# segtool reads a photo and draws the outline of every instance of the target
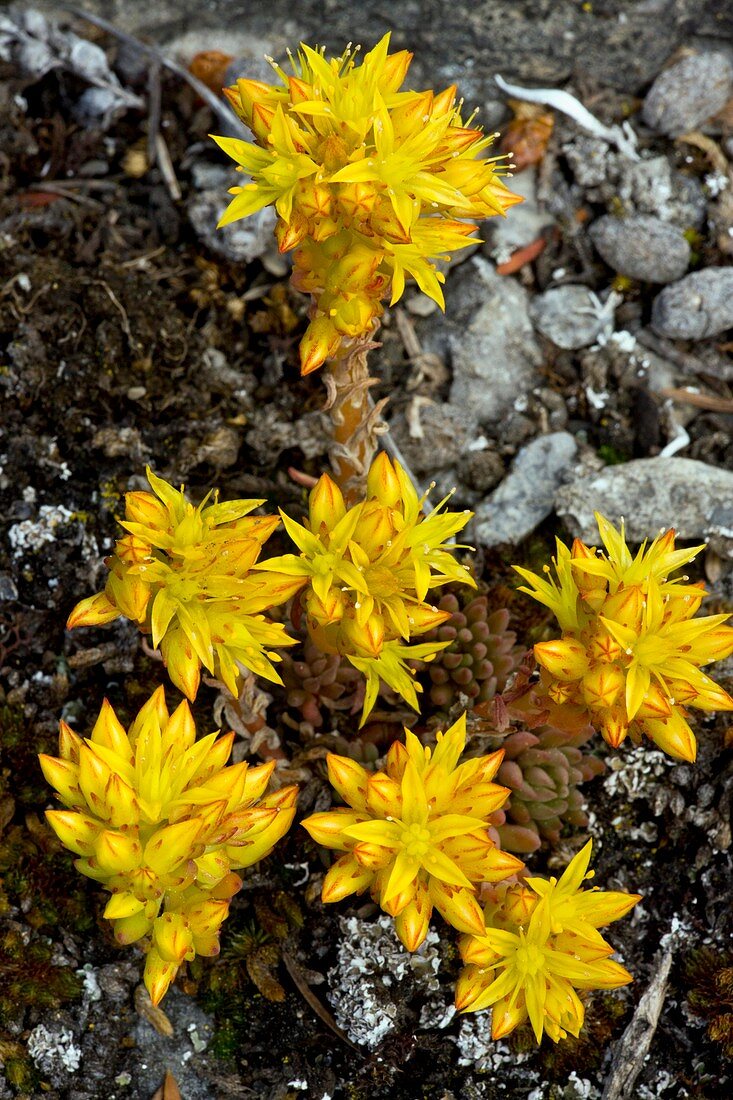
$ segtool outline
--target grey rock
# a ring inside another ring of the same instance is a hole
[[[173,1036],[160,1035],[146,1019],[139,1017],[133,1031],[135,1046],[129,1051],[126,1066],[135,1081],[137,1095],[144,1097],[152,1096],[161,1083],[167,1067],[173,1074],[181,1092],[188,1100],[210,1100],[212,1095],[211,1084],[204,1079],[205,1067],[202,1063],[201,1053],[210,1043],[214,1030],[214,1021],[190,998],[173,986],[165,997],[164,1010],[174,1028]]]
[[[633,542],[640,542],[673,525],[680,539],[693,540],[712,538],[728,557],[733,546],[733,505],[723,503],[733,501],[733,472],[687,458],[658,456],[640,459],[581,476],[558,489],[555,495],[555,509],[574,535],[591,545],[598,543],[598,532],[593,512],[598,510],[616,524],[622,515],[625,519],[627,538]]]
[[[643,120],[651,128],[671,136],[682,134],[699,126],[723,107],[733,91],[733,66],[728,58],[721,53],[707,52],[686,57],[661,72],[647,94],[642,111]]]
[[[484,546],[493,546],[505,543],[517,543],[531,533],[552,511],[556,491],[576,459],[577,447],[575,439],[567,432],[556,432],[535,438],[520,451],[513,463],[509,474],[494,492],[477,506],[475,520],[477,541]]]
[[[497,486],[504,476],[504,465],[500,456],[495,450],[485,449],[467,454],[460,463],[458,469],[459,479],[472,489],[482,493],[486,493]]]
[[[610,154],[609,144],[601,139],[580,133],[576,135],[562,146],[562,150],[569,164],[577,184],[585,188],[596,187],[604,183],[608,174],[608,162]]]
[[[220,229],[215,228],[230,201],[224,183],[221,188],[202,191],[191,200],[188,207],[189,220],[200,239],[215,254],[236,263],[248,263],[263,256],[275,247],[273,235],[276,217],[273,207],[266,207],[249,217],[230,224]],[[237,176],[235,183],[241,186],[242,176]]]
[[[537,330],[559,347],[565,349],[578,349],[588,346],[594,342],[606,323],[606,319],[597,308],[587,287],[575,284],[566,284],[546,291],[535,298],[530,307],[530,315]]]
[[[554,218],[548,211],[540,209],[537,198],[537,169],[532,166],[515,175],[509,182],[513,192],[522,196],[524,200],[520,205],[512,208],[510,217],[489,219],[481,228],[480,235],[490,242],[489,248],[491,257],[498,263],[504,262],[514,251],[531,243],[549,226],[554,225]]]
[[[701,340],[718,334],[733,326],[733,267],[711,267],[688,275],[679,281],[664,288],[654,301],[652,309],[652,327],[661,335],[678,339]]]
[[[416,437],[411,432],[406,414],[398,413],[390,423],[390,429],[407,462],[415,473],[431,473],[453,465],[463,456],[477,435],[477,420],[470,409],[446,404],[427,404],[419,409],[419,417],[413,421],[413,433],[417,425],[422,436]]]
[[[615,155],[609,169],[609,176],[612,186],[605,197],[607,202],[613,198],[620,199],[625,209],[638,214],[648,214],[677,226],[681,229],[699,228],[704,224],[707,214],[707,199],[700,181],[696,178],[674,171],[667,156],[662,155],[635,162]]]
[[[432,315],[421,324],[416,322],[416,329],[425,351],[450,360],[453,370],[453,379],[449,395],[451,404],[470,408],[478,421],[491,421],[499,418],[511,409],[517,397],[527,392],[539,381],[537,371],[542,358],[528,315],[528,294],[513,278],[497,276],[494,266],[482,256],[474,256],[449,276],[446,287],[446,315]]]
[[[0,573],[0,604],[5,601],[12,601],[18,599],[18,590],[12,576],[8,573]]]
[[[690,246],[681,231],[655,217],[640,215],[622,219],[608,215],[600,217],[591,227],[590,236],[599,254],[614,271],[629,278],[656,283],[667,283],[681,278],[687,270],[690,259]]]

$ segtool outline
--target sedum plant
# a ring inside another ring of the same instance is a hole
[[[516,647],[516,634],[509,628],[509,611],[503,607],[490,612],[486,595],[468,594],[460,599],[454,592],[446,592],[437,603],[438,610],[449,612],[449,617],[442,625],[430,632],[427,639],[447,642],[446,648],[439,653],[428,669],[430,700],[442,711],[449,711],[463,694],[473,706],[490,702],[497,693],[504,690],[509,676],[517,667],[521,654]]]
[[[614,952],[597,929],[626,915],[640,899],[640,895],[582,889],[583,881],[594,876],[588,869],[592,847],[590,840],[569,864],[560,879],[527,878],[524,882],[496,888],[484,911],[485,928],[480,934],[463,935],[459,947],[466,966],[458,979],[455,1006],[462,1012],[492,1008],[492,1038],[502,1039],[528,1018],[538,1044],[545,1032],[555,1043],[569,1034],[577,1037],[584,1021],[584,1007],[578,991],[618,988],[633,980],[625,968],[608,957]]]
[[[386,771],[369,772],[351,758],[329,754],[327,760],[330,783],[347,805],[325,813],[315,813],[302,822],[315,842],[344,853],[333,863],[322,885],[323,902],[334,902],[367,889],[385,912],[394,917],[397,935],[408,950],[415,951],[425,939],[434,906],[449,924],[465,933],[484,929],[477,893],[481,882],[498,882],[522,869],[522,861],[497,849],[487,830],[489,816],[503,804],[508,792],[492,781],[501,762],[502,752],[458,763],[466,743],[465,714],[446,733],[438,733],[437,747],[432,751],[407,729],[405,745],[394,741],[388,753]]]
[[[254,568],[273,569],[306,586],[303,599],[310,637],[323,652],[343,655],[367,677],[361,726],[374,707],[381,679],[418,711],[417,693],[422,690],[407,659],[429,660],[449,643],[445,640],[413,645],[406,644],[450,618],[450,614],[427,602],[429,589],[457,581],[476,587],[472,577],[447,548],[448,541],[466,525],[472,513],[442,511],[444,500],[425,515],[425,497],[420,498],[402,467],[381,452],[370,467],[364,500],[348,508],[340,488],[325,473],[310,493],[309,515],[301,526],[282,514],[286,530],[301,552],[271,559]]]
[[[282,660],[272,647],[294,645],[281,623],[268,621],[262,612],[285,602],[303,583],[261,566],[253,571],[262,547],[280,521],[275,516],[249,516],[264,500],[237,500],[219,504],[218,494],[195,507],[184,494],[147,469],[151,492],[130,492],[125,496],[125,518],[119,521],[127,534],[115,544],[115,553],[106,561],[110,572],[104,591],[81,601],[71,612],[67,627],[102,625],[122,616],[138,623],[143,631],[151,634],[154,648],[159,646],[171,681],[192,701],[197,695],[202,666],[223,681],[236,697],[242,664],[256,674],[276,683],[282,682],[272,663]]]
[[[266,793],[275,762],[251,768],[244,762],[226,767],[235,734],[218,738],[215,732],[198,740],[189,706],[184,700],[171,716],[167,710],[163,688],[158,688],[126,731],[106,700],[90,737],[84,740],[61,722],[58,757],[40,756],[41,768],[65,809],[47,811],[47,820],[63,844],[78,856],[76,866],[83,874],[101,883],[111,895],[104,912],[120,945],[141,941],[146,952],[144,980],[154,1005],[160,1002],[182,962],[219,953],[219,929],[228,912],[230,900],[243,883],[235,872],[264,858],[288,829],[294,817],[297,788],[292,786]]]
[[[242,79],[224,92],[235,111],[252,132],[254,143],[220,136],[214,139],[250,179],[230,192],[235,195],[219,225],[225,225],[273,204],[278,217],[276,235],[281,252],[294,250],[294,285],[311,296],[310,322],[300,346],[301,370],[306,375],[330,360],[329,383],[334,442],[330,460],[340,485],[354,491],[365,477],[375,446],[375,417],[370,413],[366,356],[386,300],[394,305],[402,296],[407,278],[414,278],[421,290],[443,307],[442,274],[437,264],[474,241],[472,219],[500,215],[520,200],[501,182],[501,158],[479,159],[494,140],[462,115],[454,85],[439,93],[402,90],[412,56],[407,50],[389,54],[389,33],[358,63],[358,49],[347,48],[340,57],[330,58],[304,44],[291,60],[292,74],[272,62],[277,84]]]
[[[292,75],[272,62],[279,85],[243,79],[224,91],[232,107],[252,132],[255,143],[220,137],[213,139],[252,179],[231,191],[234,197],[220,222],[223,226],[273,204],[278,215],[277,238],[281,251],[295,250],[296,283],[313,296],[313,316],[301,346],[301,369],[306,375],[337,354],[341,341],[369,335],[388,293],[392,305],[403,295],[406,277],[412,276],[425,293],[443,307],[442,276],[434,261],[468,245],[474,227],[464,220],[500,214],[520,200],[501,181],[498,160],[477,160],[494,139],[462,119],[454,86],[440,93],[401,91],[412,57],[408,50],[389,55],[389,33],[357,64],[358,49],[347,48],[340,57],[327,59],[323,52],[302,44],[296,58],[291,55]]]
[[[555,578],[547,566],[545,579],[521,567],[514,567],[528,585],[520,589],[552,610],[561,626],[561,639],[535,644],[534,651],[549,695],[553,702],[585,715],[611,746],[617,748],[629,734],[637,743],[644,735],[674,758],[694,762],[697,742],[686,718],[688,705],[710,711],[733,711],[733,699],[700,668],[733,653],[733,628],[726,626],[727,614],[694,617],[706,595],[703,584],[690,584],[687,576],[673,578],[669,575],[694,559],[703,546],[676,550],[673,529],[642,545],[634,557],[625,542],[623,520],[619,531],[598,512],[596,518],[604,549],[589,548],[577,538],[571,549],[557,539],[557,556],[553,560]]]

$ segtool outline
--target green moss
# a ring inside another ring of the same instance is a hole
[[[617,465],[629,461],[631,456],[617,448],[613,444],[605,443],[598,446],[598,455],[604,461],[606,465]]]
[[[94,902],[87,884],[74,867],[73,856],[61,847],[49,829],[35,817],[28,815],[25,826],[19,825],[12,826],[0,841],[0,882],[7,897],[11,903],[23,908],[27,923],[38,930],[48,926],[59,926],[79,932],[87,932],[94,924]]]
[[[4,791],[11,795],[17,804],[33,809],[47,800],[48,792],[37,758],[38,752],[55,751],[55,745],[50,738],[39,738],[34,730],[30,729],[21,706],[12,706],[0,703],[0,757],[2,764],[0,775],[0,795]]]
[[[22,933],[17,928],[8,928],[0,940],[0,1027],[21,1022],[27,1008],[46,1009],[55,1008],[80,996],[82,987],[81,979],[69,968],[52,964],[53,945],[39,938],[33,938],[27,944]]]

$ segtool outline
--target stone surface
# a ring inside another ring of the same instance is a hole
[[[204,245],[215,254],[235,263],[249,263],[258,258],[272,274],[286,274],[289,268],[289,260],[278,253],[274,238],[276,216],[273,207],[265,207],[250,217],[236,221],[220,229],[215,228],[230,200],[227,188],[234,185],[242,186],[242,176],[229,173],[220,186],[201,191],[192,198],[188,205],[188,216],[193,228]]]
[[[673,136],[695,129],[720,110],[733,92],[733,65],[723,53],[708,52],[685,57],[660,73],[654,82],[645,99],[642,114],[644,122],[652,129]]]
[[[641,215],[622,219],[608,215],[600,217],[591,227],[590,236],[599,254],[615,272],[633,279],[657,283],[668,283],[681,278],[687,270],[690,259],[690,245],[680,230],[654,217]]]
[[[641,542],[673,524],[680,540],[700,540],[712,537],[728,556],[733,538],[733,472],[687,458],[658,456],[607,467],[600,471],[581,476],[558,489],[555,495],[555,509],[574,535],[591,545],[598,543],[598,532],[593,513],[598,510],[614,523],[624,516],[628,541]]]
[[[476,537],[479,544],[487,546],[519,542],[533,531],[552,511],[556,491],[575,460],[577,449],[575,439],[567,432],[556,432],[535,438],[519,452],[508,475],[495,491],[477,506],[475,519]]]
[[[390,429],[405,459],[416,474],[429,473],[454,465],[467,451],[477,435],[477,421],[471,409],[457,406],[449,403],[422,404],[414,415],[399,413],[390,421]]]
[[[605,324],[606,319],[594,302],[594,297],[586,286],[567,284],[550,289],[535,297],[530,307],[530,316],[537,330],[559,347],[565,349],[578,349],[588,346],[594,342]]]
[[[436,354],[449,362],[453,370],[450,403],[471,410],[478,421],[492,421],[506,414],[519,396],[524,395],[539,381],[537,370],[541,362],[541,354],[529,319],[527,292],[512,278],[499,276],[490,262],[481,256],[474,256],[453,273],[446,287],[446,314],[433,315],[415,327],[425,351]]]
[[[512,208],[512,217],[490,219],[480,228],[480,236],[487,240],[487,248],[492,259],[500,264],[508,259],[514,251],[530,244],[550,226],[554,224],[554,217],[546,210],[540,209],[537,198],[537,170],[532,166],[515,175],[508,183],[512,191],[522,196],[524,200],[520,205]]]
[[[647,214],[674,225],[683,231],[692,228],[700,228],[705,222],[707,211],[707,199],[701,183],[697,178],[674,170],[666,154],[635,161],[617,155],[609,165],[609,180],[612,186],[606,200],[620,199],[625,211],[630,213]]]
[[[628,94],[642,91],[679,46],[689,41],[690,26],[701,26],[701,0],[665,0],[663,17],[654,18],[643,3],[623,3],[623,20],[614,11],[614,5],[598,4],[579,15],[577,0],[493,0],[482,4],[458,3],[448,11],[443,0],[403,0],[386,8],[379,0],[360,0],[359,4],[338,0],[256,0],[246,5],[240,0],[159,0],[154,4],[135,3],[130,0],[86,0],[83,6],[124,29],[165,44],[198,30],[198,41],[191,36],[190,48],[240,52],[242,38],[272,42],[277,57],[283,56],[273,35],[293,46],[301,37],[340,52],[348,40],[368,46],[390,29],[395,48],[416,49],[414,87],[444,86],[458,80],[463,94],[482,105],[497,98],[492,76],[499,71],[509,80],[549,84],[564,82],[577,73],[592,73],[595,80]],[[38,7],[58,9],[58,0],[40,0]],[[223,31],[232,32],[229,38],[213,37]]]
[[[652,309],[652,327],[662,335],[679,339],[699,340],[714,336],[733,326],[733,268],[713,267],[689,274],[679,281],[664,288],[654,301]]]

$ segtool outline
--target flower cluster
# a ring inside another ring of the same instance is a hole
[[[580,889],[584,880],[593,876],[588,870],[592,846],[590,840],[568,866],[560,879],[529,878],[521,883],[496,887],[484,913],[486,927],[481,934],[463,936],[459,947],[466,966],[459,978],[456,991],[456,1007],[461,1011],[478,1011],[492,1007],[492,1038],[503,1038],[528,1018],[539,1043],[545,1031],[555,1043],[569,1033],[577,1037],[584,1020],[584,1006],[576,991],[617,988],[633,980],[625,968],[608,957],[614,952],[597,929],[626,915],[640,899],[640,895]]]
[[[324,473],[310,494],[308,518],[303,526],[282,515],[287,531],[302,552],[271,559],[261,566],[288,575],[299,584],[308,581],[303,598],[310,636],[322,652],[342,654],[367,678],[362,724],[374,706],[381,678],[416,709],[419,686],[406,662],[409,658],[428,660],[450,643],[437,641],[415,645],[403,644],[450,619],[450,614],[425,602],[429,589],[454,581],[476,586],[466,568],[456,561],[444,544],[466,525],[472,513],[441,512],[444,500],[425,516],[422,510],[426,498],[419,498],[404,470],[383,453],[376,458],[368,474],[365,500],[348,509],[338,486]]]
[[[110,571],[105,590],[80,602],[71,613],[67,627],[99,625],[123,616],[140,624],[160,649],[171,681],[192,701],[197,694],[202,666],[221,679],[236,696],[241,664],[269,681],[282,682],[272,663],[282,659],[269,648],[295,644],[281,624],[268,621],[261,612],[283,603],[301,587],[303,581],[268,570],[266,563],[252,571],[261,549],[279,522],[276,516],[249,516],[264,500],[239,500],[209,503],[209,496],[196,508],[184,495],[148,469],[147,474],[152,492],[132,492],[125,495],[125,518],[119,522],[128,534],[116,543],[114,554],[106,561]]]
[[[335,355],[342,341],[369,334],[388,291],[394,304],[402,295],[407,277],[414,277],[421,290],[443,306],[442,277],[434,262],[468,245],[474,226],[460,219],[498,215],[520,200],[500,181],[498,159],[477,159],[493,141],[462,115],[454,86],[440,93],[401,91],[412,56],[407,50],[389,54],[389,33],[356,65],[357,50],[349,47],[340,57],[327,59],[322,52],[303,45],[292,61],[292,76],[273,63],[280,86],[242,78],[224,94],[251,131],[256,143],[220,137],[214,139],[252,180],[230,191],[235,196],[219,224],[225,225],[273,203],[278,216],[277,237],[281,251],[295,249],[295,285],[313,295],[313,318],[301,348],[302,371],[307,374]]]
[[[265,795],[275,762],[251,768],[245,763],[225,767],[235,734],[218,738],[215,732],[198,741],[189,705],[184,701],[170,716],[160,687],[143,707],[127,732],[108,703],[104,704],[90,738],[84,740],[61,722],[59,758],[40,755],[42,770],[66,809],[47,811],[47,820],[65,846],[77,854],[76,867],[112,893],[103,915],[113,922],[115,938],[124,945],[144,939],[146,950],[145,982],[153,1002],[158,1004],[183,961],[218,953],[219,929],[228,912],[229,900],[243,884],[235,871],[261,860],[287,831],[294,815],[297,787],[286,787]]]
[[[519,567],[514,568],[530,586],[520,589],[554,611],[562,631],[562,639],[537,644],[534,648],[552,702],[583,712],[611,746],[618,747],[628,734],[637,740],[644,734],[671,756],[693,762],[696,756],[696,741],[686,718],[686,705],[710,711],[733,710],[733,699],[699,667],[733,653],[733,628],[723,625],[730,616],[723,614],[694,618],[706,593],[702,584],[690,584],[686,576],[670,580],[670,574],[693,559],[703,546],[675,550],[674,530],[667,531],[632,555],[625,541],[623,523],[619,531],[599,513],[595,513],[605,552],[588,547],[576,538],[571,550],[558,539],[555,575],[544,578]]]
[[[387,771],[370,772],[348,757],[328,754],[329,781],[348,806],[310,816],[302,823],[313,839],[324,846],[343,852],[327,873],[321,894],[325,902],[335,902],[368,888],[381,908],[395,918],[396,932],[407,949],[414,952],[426,936],[433,907],[453,926],[463,932],[482,933],[483,919],[476,895],[481,882],[497,882],[517,872],[523,865],[518,859],[497,849],[487,831],[488,817],[503,804],[508,791],[492,782],[502,758],[502,752],[457,763],[466,745],[465,715],[443,734],[439,732],[435,751],[422,745],[416,736],[406,729],[406,743],[394,742],[387,755]]]

